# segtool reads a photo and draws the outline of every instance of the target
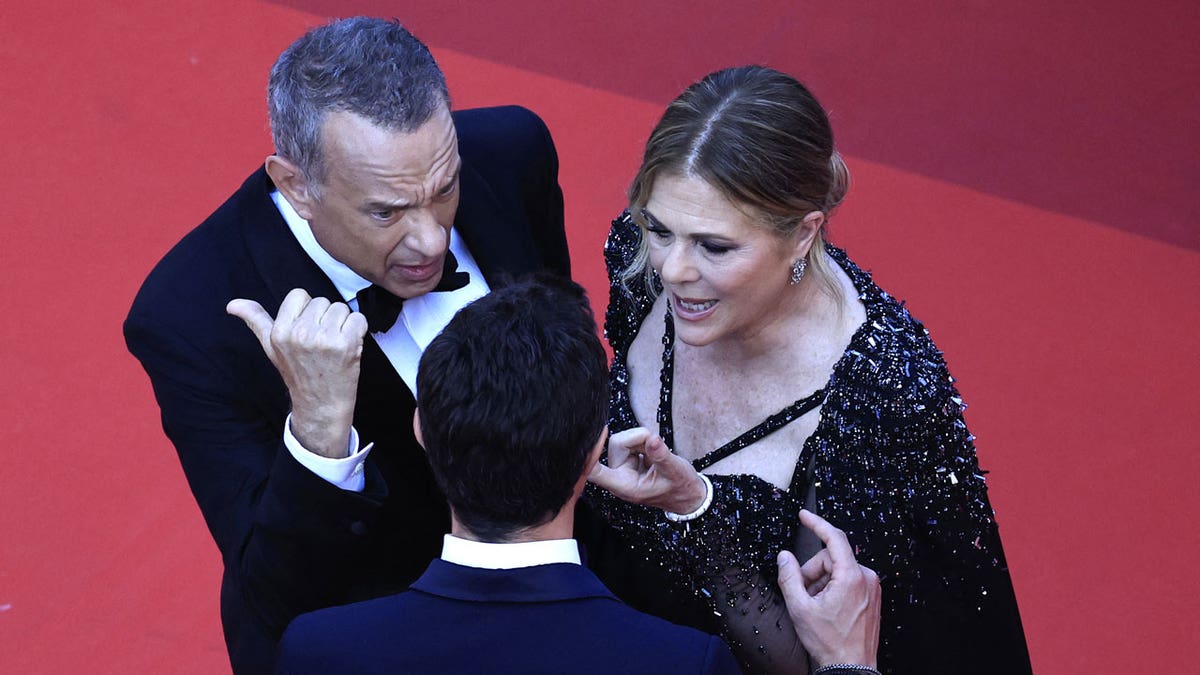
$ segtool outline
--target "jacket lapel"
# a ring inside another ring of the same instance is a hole
[[[294,288],[302,288],[315,297],[323,297],[339,303],[342,299],[335,286],[300,246],[270,197],[275,188],[264,170],[260,168],[246,180],[241,190],[249,193],[243,201],[243,221],[249,223],[244,232],[248,252],[262,279],[267,292],[264,297],[256,298],[270,314],[275,315],[284,297]],[[355,413],[355,425],[362,437],[387,446],[395,445],[394,439],[407,437],[408,422],[402,418],[410,415],[414,405],[413,396],[370,334],[365,338]]]
[[[269,294],[268,298],[258,299],[265,309],[274,316],[287,293],[296,288],[304,288],[310,295],[324,297],[334,301],[342,300],[333,284],[305,252],[291,232],[270,196],[275,189],[264,169],[260,168],[246,180],[241,190],[250,192],[244,203],[245,222],[252,224],[245,228],[246,245],[255,268],[259,271]]]

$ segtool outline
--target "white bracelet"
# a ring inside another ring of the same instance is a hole
[[[818,675],[840,671],[849,671],[866,673],[876,675],[881,675],[878,670],[870,666],[859,664],[833,663],[818,667],[813,671],[813,675]]]
[[[673,522],[685,522],[693,520],[703,515],[710,508],[714,494],[714,489],[711,480],[703,473],[697,474],[705,485],[706,489],[706,494],[700,506],[695,510],[686,514],[680,514],[664,510],[664,514],[667,519]]]

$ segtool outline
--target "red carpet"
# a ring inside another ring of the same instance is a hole
[[[215,208],[270,150],[263,99],[267,68],[281,49],[307,27],[332,14],[400,13],[434,48],[448,74],[458,107],[520,102],[544,115],[559,145],[575,269],[599,307],[606,297],[599,247],[661,106],[690,80],[719,65],[762,60],[808,80],[829,107],[856,182],[834,222],[834,238],[931,327],[963,389],[1010,559],[1037,673],[1155,672],[1195,662],[1200,538],[1190,525],[1200,513],[1195,417],[1200,366],[1193,333],[1200,328],[1200,228],[1192,188],[1200,178],[1196,34],[1200,21],[1191,3],[1158,3],[1152,8],[973,2],[859,12],[841,3],[800,9],[781,2],[735,13],[727,3],[701,2],[684,12],[616,2],[605,11],[528,2],[399,8],[390,2],[126,1],[50,9],[19,6],[0,8],[4,166],[0,189],[10,226],[0,249],[4,293],[0,440],[8,450],[0,478],[0,671],[15,673],[223,672],[228,669],[216,613],[220,562],[158,422],[148,382],[121,342],[119,324],[143,275],[171,244]]]

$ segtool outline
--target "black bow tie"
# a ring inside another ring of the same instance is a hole
[[[360,291],[356,296],[359,304],[359,310],[367,319],[370,332],[385,332],[393,326],[402,308],[404,301],[378,285],[372,285]],[[441,279],[432,292],[454,291],[465,287],[469,282],[469,273],[458,270],[457,260],[451,251],[447,251],[445,258]]]

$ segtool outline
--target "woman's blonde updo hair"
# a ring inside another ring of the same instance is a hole
[[[783,238],[793,233],[807,214],[820,210],[827,218],[847,192],[850,174],[834,147],[832,131],[826,114],[813,95],[792,76],[761,66],[741,66],[713,72],[689,87],[669,105],[648,139],[642,164],[629,190],[630,214],[643,229],[647,226],[641,214],[660,175],[694,176],[703,179],[733,203],[762,215],[763,222]],[[808,269],[835,298],[839,295],[825,250],[823,224],[808,255]],[[643,235],[641,249],[621,278],[627,282],[648,271],[648,249]]]

